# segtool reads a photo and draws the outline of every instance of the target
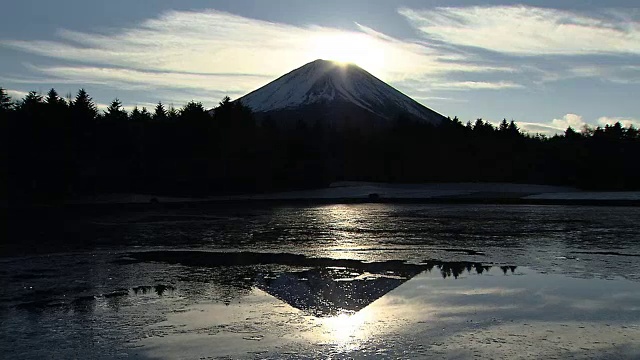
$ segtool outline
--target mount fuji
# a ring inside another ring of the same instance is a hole
[[[417,102],[354,64],[345,64],[324,60],[316,60],[286,74],[262,87],[238,99],[244,105],[252,109],[259,118],[270,116],[280,119],[325,121],[337,124],[349,119],[359,121],[390,122],[401,116],[416,120],[437,124],[443,121],[445,117]]]

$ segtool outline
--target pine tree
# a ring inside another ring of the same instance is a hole
[[[74,117],[77,121],[94,121],[98,114],[97,107],[93,100],[87,93],[84,89],[80,89],[77,94],[71,105],[71,109],[73,113]]]
[[[507,132],[509,128],[509,124],[505,118],[500,124],[499,127],[499,131],[502,132]]]
[[[123,109],[122,104],[118,98],[114,99],[105,112],[105,120],[110,121],[122,122],[127,120],[128,116],[126,111]]]
[[[567,140],[573,140],[581,137],[581,134],[577,133],[573,128],[569,126],[565,131],[564,135]]]
[[[66,106],[67,104],[65,100],[58,95],[58,94],[54,88],[50,89],[45,100],[45,101],[48,105],[55,106]]]
[[[516,121],[511,120],[509,124],[508,129],[509,133],[513,136],[520,136],[522,135],[519,128],[518,127],[515,122]]]
[[[225,96],[219,103],[219,107],[225,107],[230,105],[231,103],[231,98],[229,96]]]
[[[11,99],[4,88],[0,87],[0,111],[6,111],[10,110],[13,106]]]
[[[625,137],[630,140],[639,139],[640,139],[640,131],[633,126],[634,125],[629,125],[629,126],[625,131]]]
[[[202,122],[208,120],[209,116],[202,103],[200,102],[191,101],[185,105],[180,111],[180,118],[182,121],[195,122]]]
[[[130,121],[135,122],[141,122],[142,120],[141,112],[136,105],[132,111],[129,117]]]
[[[167,113],[165,109],[163,104],[159,101],[155,108],[153,116],[153,120],[159,122],[161,122],[166,121],[167,117]]]
[[[142,107],[142,109],[140,112],[140,117],[143,122],[148,122],[152,120],[152,114],[148,111],[146,107]]]
[[[23,112],[32,113],[39,111],[41,107],[44,103],[43,98],[41,95],[34,91],[30,91],[21,101],[18,105],[18,110]]]
[[[173,105],[171,105],[167,113],[167,117],[169,121],[174,122],[178,120],[179,116],[179,112],[175,109]]]

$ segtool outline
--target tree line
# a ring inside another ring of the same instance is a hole
[[[577,131],[569,127],[564,134],[551,137],[523,133],[514,122],[505,120],[497,126],[480,119],[465,124],[456,118],[435,125],[414,121],[402,116],[386,125],[367,128],[346,125],[338,129],[321,122],[310,123],[300,119],[279,120],[267,118],[256,119],[250,109],[226,97],[212,110],[205,109],[202,103],[193,101],[178,109],[159,103],[150,111],[144,108],[125,111],[120,100],[115,99],[106,110],[100,111],[85,90],[79,90],[74,98],[65,101],[52,89],[44,96],[32,91],[16,103],[0,88],[0,136],[7,149],[1,154],[4,197],[18,201],[61,201],[73,195],[118,192],[131,192],[191,196],[318,187],[342,180],[413,183],[423,182],[507,182],[566,185],[599,190],[640,190],[640,132],[632,126],[624,127],[619,123]]]

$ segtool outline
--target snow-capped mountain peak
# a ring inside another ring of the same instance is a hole
[[[256,113],[265,113],[279,111],[299,110],[308,106],[313,106],[317,110],[318,106],[342,104],[354,105],[380,118],[389,120],[403,113],[416,118],[435,123],[440,122],[444,117],[420,104],[356,65],[323,60],[316,60],[286,74],[262,87],[238,99],[245,105],[249,107]]]

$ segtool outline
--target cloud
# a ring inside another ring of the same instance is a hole
[[[28,92],[21,91],[17,90],[7,89],[5,90],[7,94],[14,102],[19,101],[25,97],[28,93]]]
[[[583,128],[587,124],[583,120],[582,116],[575,114],[565,114],[562,118],[558,119],[554,119],[551,121],[551,125],[556,128],[564,131],[569,127],[573,128],[574,130],[578,130]]]
[[[122,105],[122,109],[129,113],[136,107],[140,110],[142,110],[144,106],[149,112],[153,113],[156,105],[155,103],[139,103],[137,104],[124,104]],[[96,103],[96,106],[99,111],[105,112],[109,108],[110,104],[98,103]]]
[[[437,8],[427,10],[404,9],[398,10],[423,36],[417,39],[400,39],[357,23],[351,31],[313,25],[299,26],[253,19],[214,10],[199,11],[169,11],[125,28],[83,32],[60,29],[52,41],[0,39],[0,45],[49,58],[41,63],[26,66],[29,75],[1,74],[0,81],[16,84],[90,84],[131,92],[132,101],[153,101],[155,96],[167,103],[181,104],[193,98],[215,101],[225,95],[236,98],[307,62],[334,54],[326,50],[341,47],[354,52],[361,66],[419,101],[450,101],[451,92],[515,90],[546,82],[583,77],[604,79],[621,84],[640,83],[640,68],[634,60],[640,59],[639,22],[631,16],[608,11],[595,15],[586,15],[568,11],[520,6]],[[564,131],[562,117],[538,126]],[[596,54],[600,58],[584,57]],[[596,61],[602,58],[615,61]],[[110,99],[100,98],[104,104]]]
[[[593,79],[618,84],[640,84],[640,35],[640,12],[629,12],[624,14],[614,10],[600,8],[588,14],[574,11],[516,5],[510,6],[440,7],[422,10],[403,8],[398,10],[423,38],[425,43],[434,44],[450,50],[465,59],[474,59],[475,63],[483,59],[493,59],[493,66],[504,65],[515,69],[509,81],[537,87],[546,83],[577,79]]]
[[[354,31],[348,31],[312,25],[296,26],[253,19],[214,10],[200,12],[171,11],[128,28],[99,32],[84,32],[59,30],[55,41],[0,39],[0,45],[58,60],[58,64],[29,66],[29,70],[56,80],[56,83],[69,82],[97,84],[125,90],[145,90],[160,87],[173,89],[177,96],[183,88],[207,93],[241,95],[267,83],[274,78],[315,59],[331,56],[336,47],[341,47],[357,58],[360,65],[385,81],[400,83],[406,79],[429,79],[429,84],[448,83],[447,74],[484,73],[507,73],[515,71],[512,67],[482,59],[470,59],[465,56],[428,43],[409,39],[397,39],[357,23]],[[477,88],[492,88],[488,85],[476,84]],[[449,84],[457,89],[466,84]]]
[[[563,10],[522,6],[480,6],[476,7],[445,7],[416,11],[404,7],[398,12],[406,18],[427,38],[461,46],[475,47],[501,53],[529,56],[534,55],[638,54],[640,54],[640,22],[627,14],[611,11],[602,12],[596,17]]]
[[[419,101],[428,101],[439,102],[443,101],[448,102],[459,102],[464,103],[468,102],[468,100],[455,98],[436,96],[413,96],[412,98]]]
[[[536,133],[551,136],[558,134],[563,134],[569,126],[576,131],[581,131],[586,127],[590,127],[612,125],[619,121],[624,127],[633,126],[637,128],[640,127],[640,120],[626,117],[601,117],[597,119],[596,123],[587,123],[582,116],[569,113],[558,119],[554,119],[549,122],[541,123],[518,122],[518,126],[523,130],[530,133]]]
[[[639,128],[640,126],[640,120],[632,118],[618,117],[600,117],[597,121],[598,125],[604,126],[608,125],[612,125],[616,123],[617,122],[621,123],[624,127],[635,126],[633,127]]]
[[[467,81],[462,81],[460,82],[449,82],[435,83],[433,86],[437,88],[452,90],[480,90],[478,89],[489,90],[511,89],[518,88],[524,88],[524,86],[520,84],[505,81],[495,82]]]
[[[223,88],[230,94],[242,94],[248,88],[253,88],[259,86],[270,79],[261,75],[239,74],[201,74],[170,72],[155,72],[118,68],[81,66],[63,66],[43,67],[31,66],[36,70],[47,75],[61,77],[73,83],[108,85],[117,88],[127,90],[149,90],[161,88],[174,89],[201,89],[213,91]]]
[[[273,74],[281,73],[282,68],[290,68],[292,63],[298,64],[305,55],[300,50],[305,45],[296,42],[301,36],[308,36],[311,30],[295,28],[291,26],[255,20],[217,11],[208,11],[203,13],[170,11],[157,18],[144,21],[137,26],[109,33],[87,33],[65,30],[58,31],[59,41],[1,41],[2,44],[47,57],[108,66],[119,66],[128,68],[203,73],[254,73],[258,68],[262,73]],[[283,59],[284,63],[272,61],[266,63],[265,58]]]
[[[628,65],[624,65],[590,64],[586,65],[566,64],[555,64],[554,65],[560,67],[553,71],[532,67],[530,70],[539,74],[540,83],[560,81],[569,79],[588,78],[593,78],[619,84],[640,84],[640,66]]]
[[[524,132],[535,134],[539,134],[543,135],[552,136],[558,134],[564,133],[565,129],[560,129],[548,124],[539,123],[523,122],[517,122],[518,127]]]
[[[558,119],[554,119],[549,122],[536,123],[526,122],[518,122],[517,124],[523,131],[535,134],[540,134],[550,136],[564,133],[568,127],[570,127],[577,131],[582,130],[587,124],[580,115],[569,113]]]

